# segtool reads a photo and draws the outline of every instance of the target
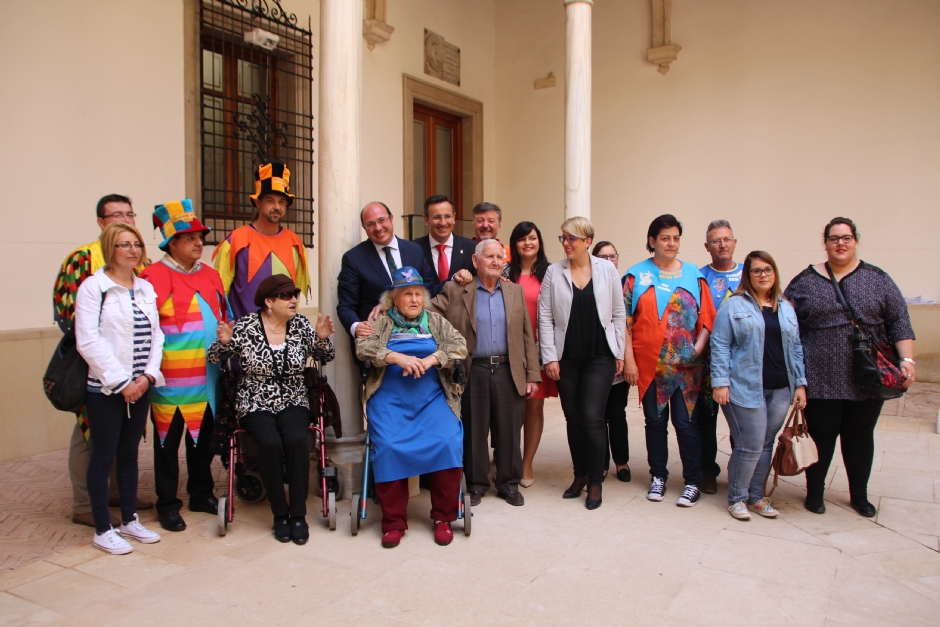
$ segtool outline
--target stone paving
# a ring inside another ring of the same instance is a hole
[[[358,537],[350,537],[347,502],[339,503],[339,528],[331,533],[319,515],[319,498],[310,497],[311,541],[306,546],[282,545],[271,537],[268,504],[239,505],[227,535],[219,538],[215,517],[182,511],[190,527],[153,545],[134,544],[133,554],[112,557],[90,547],[92,530],[70,524],[70,496],[64,451],[0,465],[0,580],[0,625],[164,625],[171,621],[207,625],[274,625],[301,621],[342,625],[905,625],[940,625],[940,435],[935,434],[940,385],[918,384],[903,400],[887,403],[879,423],[870,495],[880,514],[875,520],[862,519],[851,510],[838,451],[830,476],[825,516],[804,511],[802,477],[784,479],[773,498],[781,518],[736,521],[727,514],[724,476],[719,478],[719,495],[704,495],[698,506],[688,510],[673,505],[682,487],[677,451],[671,438],[671,471],[666,501],[655,504],[644,499],[648,484],[641,416],[632,397],[628,416],[632,439],[633,483],[605,482],[602,508],[589,513],[580,501],[559,498],[571,478],[563,418],[557,400],[546,403],[546,430],[536,462],[536,485],[524,491],[526,506],[514,509],[490,493],[474,511],[472,536],[465,538],[456,522],[454,543],[445,549],[433,543],[427,492],[411,500],[410,529],[399,548],[386,551],[379,546],[379,510],[373,505]],[[149,442],[141,445],[141,490],[153,489]],[[719,464],[726,465],[728,450],[726,425],[721,425]]]

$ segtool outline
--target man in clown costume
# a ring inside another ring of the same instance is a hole
[[[259,166],[255,176],[255,193],[249,196],[251,203],[257,210],[254,221],[233,231],[216,249],[213,255],[215,267],[221,278],[236,320],[257,309],[252,302],[258,285],[266,278],[275,274],[289,275],[299,289],[309,298],[310,281],[304,245],[299,236],[287,228],[280,226],[280,221],[293,201],[295,195],[288,193],[290,172],[285,164],[276,159]]]
[[[161,369],[167,385],[151,390],[152,418],[155,427],[154,446],[154,475],[160,526],[169,531],[182,531],[187,526],[179,513],[183,502],[177,497],[179,478],[178,454],[181,440],[185,437],[190,511],[217,514],[218,502],[213,494],[214,480],[210,468],[213,455],[210,450],[219,366],[207,362],[207,349],[215,339],[218,325],[231,319],[221,278],[217,272],[200,261],[205,233],[210,230],[196,217],[190,199],[185,199],[156,206],[153,217],[154,228],[159,228],[164,239],[158,247],[166,253],[160,261],[148,267],[140,276],[152,284],[156,293],[161,327],[165,335]]]

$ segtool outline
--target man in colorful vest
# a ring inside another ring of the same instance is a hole
[[[105,265],[100,242],[96,240],[71,252],[65,259],[56,278],[53,295],[54,319],[64,334],[73,323],[75,297],[80,285],[86,278]],[[70,441],[68,465],[73,491],[73,523],[94,527],[86,481],[86,476],[91,453],[90,433],[88,429],[87,414],[83,408],[77,415],[77,421]],[[114,223],[135,224],[135,215],[130,198],[119,194],[109,194],[99,199],[96,210],[98,227],[103,230],[107,225]],[[118,496],[116,476],[112,465],[109,504],[116,507],[120,505]],[[138,496],[137,510],[148,510],[154,506],[150,499]],[[148,261],[143,259],[136,272],[142,271]],[[117,527],[119,523],[112,523]]]
[[[151,391],[151,413],[154,426],[154,476],[160,525],[168,531],[183,531],[186,525],[180,514],[182,502],[177,496],[179,480],[179,446],[185,434],[188,477],[189,511],[217,514],[218,502],[213,494],[214,480],[210,467],[213,457],[210,448],[219,366],[207,362],[207,350],[214,340],[219,322],[231,319],[221,278],[217,272],[201,261],[204,234],[209,231],[196,216],[190,200],[185,199],[156,206],[153,217],[154,228],[159,228],[164,239],[158,247],[166,253],[162,260],[148,267],[140,276],[152,284],[156,293],[161,327],[165,336],[161,369],[167,385]]]
[[[730,223],[726,220],[713,220],[707,227],[705,246],[711,257],[712,263],[701,267],[700,271],[707,281],[716,312],[722,304],[739,286],[742,274],[742,266],[733,260],[736,243]],[[707,348],[703,356],[705,364],[703,378],[703,393],[700,400],[699,423],[701,439],[702,487],[702,493],[713,494],[717,492],[717,477],[720,473],[720,466],[716,463],[717,449],[717,438],[716,434],[718,406],[711,397],[710,352]]]
[[[215,268],[219,273],[236,320],[257,309],[252,302],[258,285],[266,278],[275,274],[288,275],[309,300],[310,281],[305,248],[299,236],[279,224],[295,196],[288,193],[290,172],[282,161],[272,160],[259,166],[255,179],[255,193],[250,196],[251,203],[257,210],[254,221],[233,231],[216,249],[213,255]]]

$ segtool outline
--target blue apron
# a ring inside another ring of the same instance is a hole
[[[463,425],[448,405],[436,367],[429,369],[418,379],[402,376],[402,367],[388,364],[381,386],[367,403],[375,482],[386,482],[462,466],[463,440]],[[437,350],[437,344],[430,335],[397,334],[386,344],[389,350],[422,359]]]

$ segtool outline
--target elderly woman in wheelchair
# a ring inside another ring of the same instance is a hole
[[[383,295],[381,303],[385,311],[373,324],[374,335],[357,339],[356,350],[360,360],[371,362],[365,389],[376,493],[382,508],[382,547],[397,547],[407,528],[408,477],[420,475],[429,475],[435,543],[443,546],[451,543],[453,536],[450,523],[457,519],[462,475],[463,426],[459,418],[462,386],[454,381],[454,363],[467,355],[465,339],[441,316],[426,309],[429,297],[420,274],[413,267],[402,267],[395,272],[392,287]]]

